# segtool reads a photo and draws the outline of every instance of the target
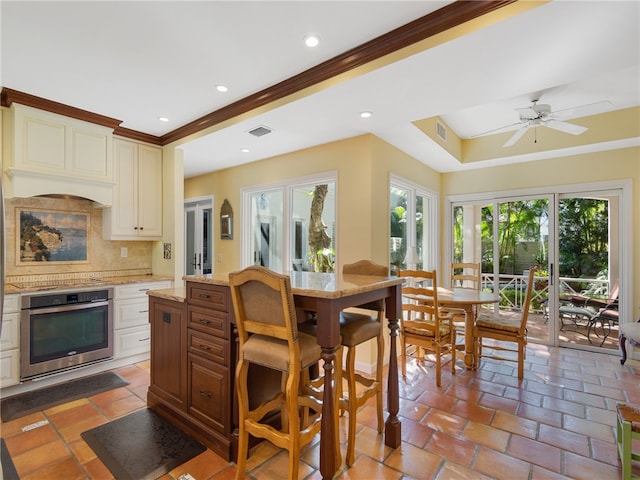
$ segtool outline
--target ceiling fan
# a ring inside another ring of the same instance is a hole
[[[562,121],[565,119],[581,117],[603,112],[613,106],[610,101],[603,101],[556,111],[552,111],[550,105],[546,104],[539,104],[539,99],[532,100],[532,106],[516,109],[519,114],[520,121],[508,126],[493,130],[485,133],[485,134],[516,126],[520,127],[513,136],[509,138],[503,147],[508,147],[514,145],[525,133],[530,128],[536,128],[540,126],[544,126],[565,133],[573,135],[579,135],[585,132],[589,128]]]

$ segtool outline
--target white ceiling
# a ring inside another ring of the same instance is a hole
[[[160,136],[240,99],[260,91],[365,42],[451,3],[430,1],[234,1],[42,2],[1,0],[1,86],[122,120],[122,127]],[[462,139],[519,121],[516,108],[529,106],[531,100],[540,97],[553,111],[608,100],[615,110],[640,105],[640,1],[634,0],[616,2],[556,0],[369,72],[321,88],[311,94],[227,123],[214,132],[183,145],[186,177],[370,132],[433,168],[445,172],[467,168],[411,123],[438,115]],[[522,155],[475,163],[473,167],[545,157],[543,152],[536,157]],[[321,36],[321,45],[314,49],[303,47],[302,38],[310,32]],[[274,131],[257,139],[246,132],[263,124]],[[225,95],[215,91],[217,83],[230,87]],[[360,119],[359,111],[373,111],[373,118]],[[638,144],[640,133],[620,145]],[[158,121],[159,115],[171,119],[166,124]]]

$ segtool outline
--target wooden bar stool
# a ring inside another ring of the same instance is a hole
[[[314,337],[298,331],[293,297],[289,277],[258,266],[251,266],[241,271],[228,274],[233,306],[238,329],[239,349],[239,359],[236,369],[236,387],[238,400],[239,432],[236,479],[245,479],[245,473],[249,435],[267,440],[276,446],[289,450],[288,479],[297,480],[301,450],[306,445],[321,431],[321,415],[317,415],[309,422],[308,410],[321,413],[322,403],[309,387],[308,368],[321,360],[321,350]],[[246,383],[250,362],[282,372],[282,392],[250,410],[249,392],[250,386]],[[265,421],[269,414],[278,408],[281,413],[282,429],[276,428]]]
[[[384,300],[371,303],[357,307],[366,310],[372,313],[362,313],[355,311],[346,310],[341,313],[341,346],[346,349],[346,361],[342,376],[347,382],[348,396],[340,395],[339,403],[341,411],[348,411],[348,442],[345,462],[349,467],[353,464],[355,457],[355,446],[356,412],[371,397],[376,397],[376,408],[378,432],[383,432],[384,428],[382,389],[382,373],[384,365],[384,349],[383,326],[385,315],[385,309]],[[371,378],[366,377],[356,372],[355,367],[356,347],[375,338],[377,352],[375,377]],[[352,264],[344,264],[343,269],[343,275],[388,276],[388,267],[376,264],[368,260],[361,260]],[[339,384],[339,393],[343,390]]]
[[[627,480],[640,477],[632,476],[632,460],[640,461],[640,453],[634,453],[632,449],[632,441],[635,439],[640,439],[640,406],[619,403],[617,406],[617,445],[618,457],[620,458],[622,466],[622,479]]]

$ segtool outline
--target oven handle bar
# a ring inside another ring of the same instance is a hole
[[[74,311],[78,310],[89,309],[102,306],[107,306],[111,303],[111,299],[106,301],[92,302],[87,303],[59,305],[52,307],[35,308],[27,309],[31,314],[35,314],[39,315],[41,314],[56,313],[68,311]]]

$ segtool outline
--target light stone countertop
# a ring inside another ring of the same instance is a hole
[[[293,271],[285,273],[291,277],[291,286],[294,294],[322,298],[336,298],[376,290],[382,287],[387,287],[404,283],[406,279],[397,277],[380,277],[368,275],[363,275],[328,273],[304,272]],[[191,276],[184,276],[183,280],[187,282],[204,283],[222,286],[229,286],[228,273]]]
[[[133,275],[106,277],[101,279],[99,277],[82,279],[72,279],[66,280],[62,279],[39,282],[7,282],[5,285],[5,294],[19,294],[55,290],[78,288],[97,287],[109,287],[117,285],[162,281],[168,280],[173,281],[172,277],[157,275],[146,275]]]
[[[154,290],[150,290],[146,293],[151,296],[177,302],[184,303],[186,298],[186,288],[182,287],[178,287],[176,288],[170,288]]]

